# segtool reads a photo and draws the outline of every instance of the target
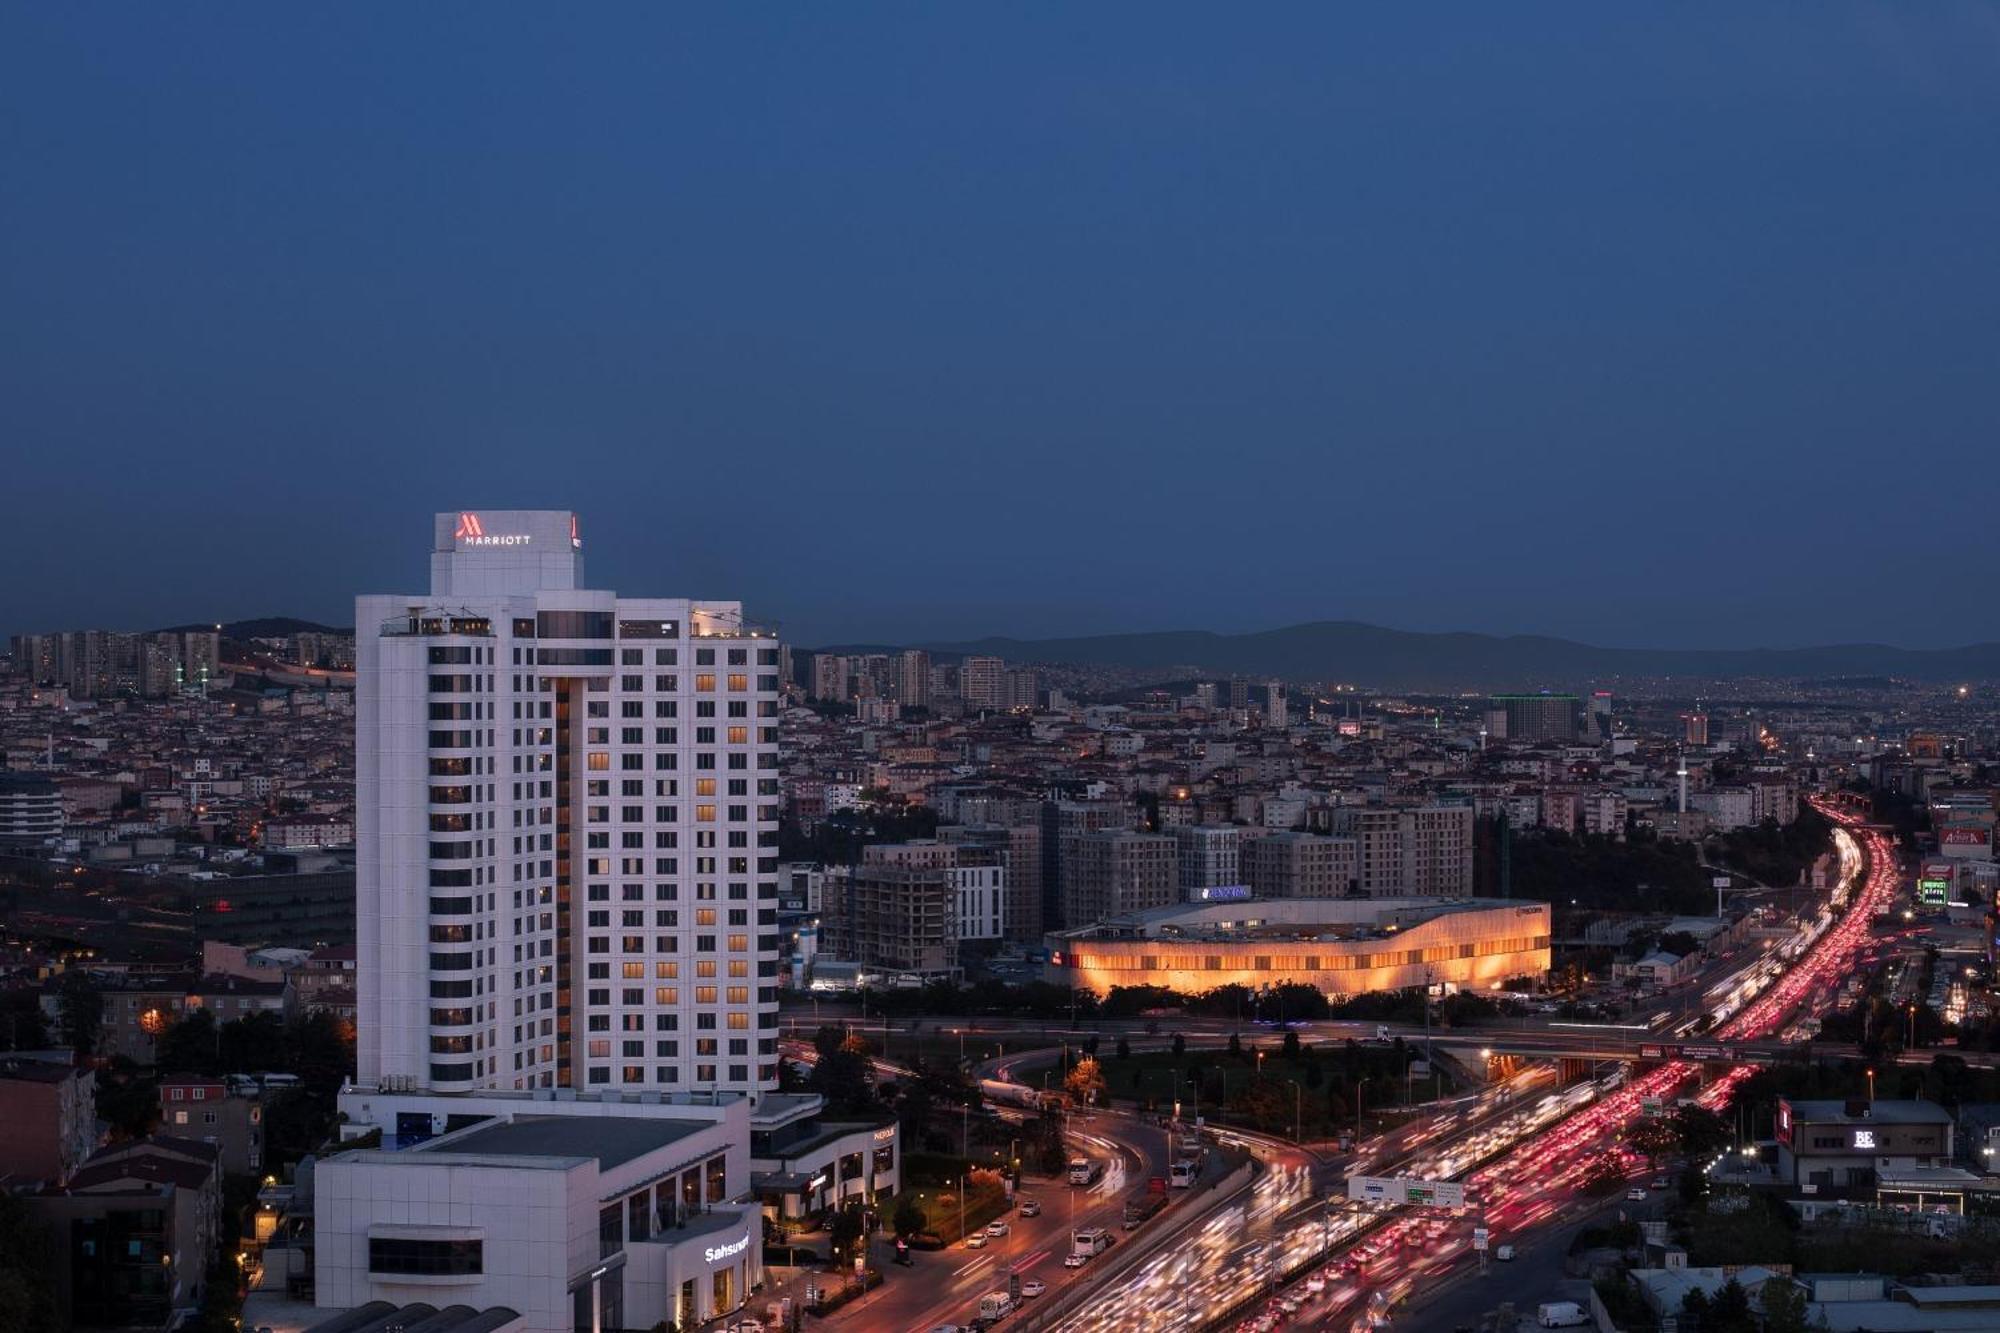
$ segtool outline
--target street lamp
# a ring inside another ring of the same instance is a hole
[[[1865,1071],[1868,1082],[1869,1092],[1868,1097],[1871,1104],[1875,1099],[1875,1072],[1871,1067]]]

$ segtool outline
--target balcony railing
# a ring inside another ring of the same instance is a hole
[[[379,637],[432,637],[453,635],[462,636],[491,637],[493,633],[491,618],[479,616],[426,613],[417,613],[382,621],[379,630]]]

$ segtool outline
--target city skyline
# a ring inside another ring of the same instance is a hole
[[[2000,553],[1975,465],[1995,422],[1995,176],[1964,167],[2000,153],[1989,34],[1970,10],[1835,15],[1744,5],[1699,26],[1584,6],[1521,15],[1466,4],[1418,15],[1286,10],[1235,28],[1156,8],[1001,24],[978,14],[625,14],[557,23],[525,9],[489,15],[473,45],[449,16],[362,10],[244,20],[47,8],[10,17],[0,59],[14,205],[0,224],[0,413],[20,506],[0,535],[8,632],[50,628],[71,607],[129,626],[282,612],[336,620],[351,593],[395,577],[392,534],[449,505],[565,505],[626,536],[602,567],[616,585],[727,589],[807,643],[1195,628],[1234,632],[1333,617],[1427,630],[1549,633],[1613,644],[1963,643],[1996,637],[1981,574]],[[764,540],[733,548],[730,527],[753,510]]]

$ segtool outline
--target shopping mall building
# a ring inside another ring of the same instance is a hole
[[[1251,986],[1306,984],[1334,997],[1445,982],[1466,989],[1493,989],[1518,976],[1540,978],[1551,967],[1549,903],[1490,899],[1358,898],[1354,899],[1252,899],[1181,904],[1113,918],[1102,924],[1048,935],[1047,981],[1104,994],[1119,986],[1151,985],[1191,994],[1230,984]]]

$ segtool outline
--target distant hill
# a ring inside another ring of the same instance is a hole
[[[1914,650],[1879,644],[1850,644],[1800,648],[1732,650],[1606,648],[1554,637],[1410,632],[1350,621],[1329,621],[1239,635],[1181,631],[1030,640],[1002,638],[924,645],[940,655],[989,654],[1008,659],[1158,669],[1189,667],[1204,673],[1355,682],[1387,688],[1444,690],[1573,685],[1622,677],[1895,677],[1933,682],[2000,678],[2000,642],[1946,649]]]
[[[240,640],[263,638],[289,637],[301,633],[319,633],[343,635],[354,633],[351,627],[334,627],[292,617],[273,616],[226,622],[221,625],[221,632],[225,638]],[[214,622],[172,626],[156,632],[183,632],[216,629]]]

